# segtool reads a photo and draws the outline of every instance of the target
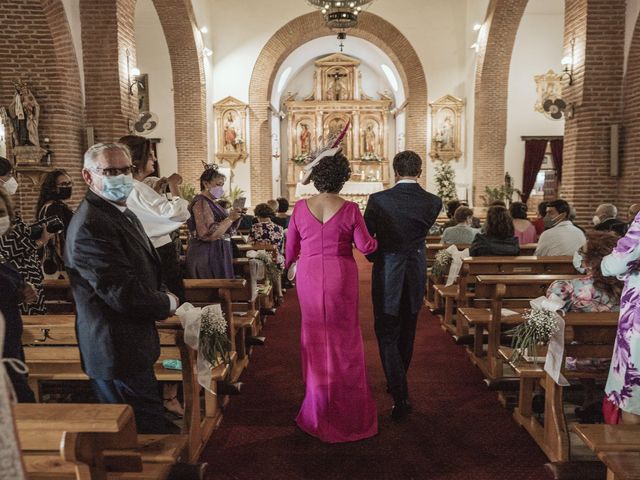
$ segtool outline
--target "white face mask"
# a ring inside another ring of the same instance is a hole
[[[595,215],[594,215],[592,219],[593,225],[596,226],[601,223],[599,216]]]
[[[3,186],[7,191],[10,195],[14,195],[16,192],[18,188],[18,184],[14,177],[11,177],[10,179],[4,182]]]
[[[3,216],[5,217],[0,217],[0,236],[4,235],[8,232],[11,227],[11,222],[9,216]]]

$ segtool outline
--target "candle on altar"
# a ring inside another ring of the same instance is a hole
[[[299,181],[302,181],[303,177],[303,173],[301,170],[299,173]]]

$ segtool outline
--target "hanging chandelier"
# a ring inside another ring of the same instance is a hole
[[[358,16],[364,8],[373,2],[373,0],[307,0],[308,3],[320,10],[324,17],[325,22],[329,28],[337,32],[340,39],[346,38],[346,30],[356,27],[358,22]]]

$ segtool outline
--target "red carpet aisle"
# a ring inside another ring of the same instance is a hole
[[[547,460],[524,430],[519,428],[490,392],[485,389],[477,369],[468,361],[462,348],[455,346],[448,335],[444,334],[432,316],[424,310],[419,320],[413,361],[410,373],[410,390],[415,411],[407,422],[398,424],[389,420],[391,401],[387,394],[374,334],[370,298],[370,266],[361,258],[360,265],[360,308],[368,370],[379,411],[380,433],[374,438],[351,444],[324,445],[295,428],[294,420],[303,392],[299,368],[299,308],[294,290],[288,292],[285,304],[269,322],[266,329],[267,346],[255,349],[249,369],[242,375],[245,385],[242,395],[233,399],[219,430],[215,432],[202,458],[212,464],[215,479],[383,479],[540,480],[545,478],[542,466]]]

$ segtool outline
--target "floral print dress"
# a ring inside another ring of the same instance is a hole
[[[555,281],[548,289],[546,296],[549,297],[554,296],[564,302],[563,312],[602,312],[619,311],[619,299],[611,296],[604,292],[595,288],[593,284],[593,279],[590,275],[579,279]]]
[[[284,235],[284,231],[282,227],[271,222],[258,222],[253,225],[249,235],[249,239],[251,243],[264,243],[273,245],[276,247],[277,251],[274,256],[274,262],[282,272],[284,269],[285,260],[282,253],[283,249]]]
[[[602,260],[601,269],[604,275],[617,277],[624,281],[624,287],[621,299],[620,316],[611,365],[605,391],[608,400],[621,410],[640,416],[640,258],[640,213],[634,220],[625,236],[619,240],[613,252]]]

